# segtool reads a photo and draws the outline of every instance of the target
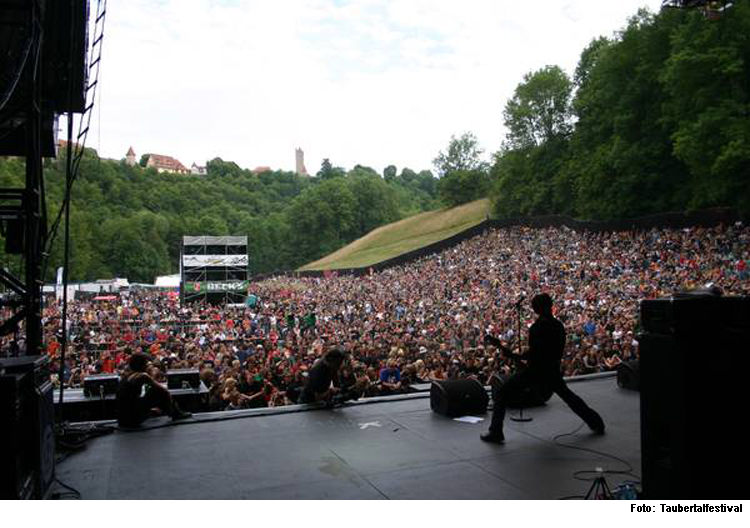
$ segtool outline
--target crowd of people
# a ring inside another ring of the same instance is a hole
[[[620,362],[638,358],[638,301],[671,294],[677,290],[717,286],[726,294],[750,294],[750,229],[740,224],[722,227],[601,233],[578,232],[565,228],[538,229],[522,227],[490,230],[452,248],[408,264],[359,277],[335,276],[316,278],[279,277],[251,285],[252,303],[242,306],[195,304],[181,305],[177,296],[154,290],[122,291],[114,301],[75,301],[69,304],[68,353],[63,366],[60,361],[60,304],[51,300],[44,310],[45,341],[56,382],[77,388],[88,374],[123,372],[133,352],[145,352],[152,358],[147,371],[156,381],[164,381],[167,369],[195,368],[209,391],[208,404],[210,411],[296,404],[313,362],[334,347],[348,354],[338,383],[356,397],[408,392],[415,384],[474,376],[485,384],[495,374],[508,375],[516,367],[482,339],[489,333],[513,350],[522,349],[533,314],[524,300],[545,291],[555,300],[556,316],[567,329],[567,342],[562,363],[566,377],[615,369]]]

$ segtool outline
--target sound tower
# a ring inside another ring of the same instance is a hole
[[[49,376],[47,358],[42,355],[0,360],[0,423],[3,432],[0,436],[0,465],[3,469],[0,473],[0,499],[39,499],[47,496],[54,478],[55,439],[54,428],[53,389]]]
[[[430,403],[432,411],[446,416],[453,417],[468,415],[484,414],[487,409],[489,398],[483,386],[479,381],[472,379],[464,379],[460,380],[454,380],[432,381],[430,396]]]
[[[750,365],[750,297],[724,297],[699,293],[641,302],[641,325],[646,332],[639,337],[640,351],[641,442],[643,494],[645,499],[743,499],[746,492],[732,477],[731,468],[745,468],[750,460],[747,449],[745,419],[749,398],[745,387]]]

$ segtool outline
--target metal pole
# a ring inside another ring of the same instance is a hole
[[[70,215],[72,168],[72,148],[73,126],[73,117],[72,112],[68,112],[68,135],[66,169],[66,183],[64,196],[65,218],[64,252],[63,261],[63,302],[61,322],[62,331],[61,338],[60,392],[59,395],[59,421],[63,422],[63,408],[64,388],[65,382],[64,377],[65,363],[68,339],[67,324],[68,288],[70,229]]]
[[[39,355],[42,340],[41,335],[40,268],[40,248],[43,247],[40,216],[41,189],[40,184],[42,168],[41,162],[41,51],[43,34],[41,18],[41,6],[35,0],[31,8],[31,30],[36,48],[30,61],[28,75],[30,100],[27,124],[26,187],[24,199],[25,226],[24,241],[26,296],[25,303],[27,311],[26,316],[26,355]]]

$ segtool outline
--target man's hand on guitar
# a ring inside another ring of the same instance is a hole
[[[485,344],[489,344],[497,348],[500,352],[504,358],[517,359],[521,359],[520,357],[514,354],[512,350],[503,344],[498,338],[494,337],[489,334],[485,334],[484,339]]]

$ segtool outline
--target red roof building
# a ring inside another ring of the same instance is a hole
[[[154,167],[159,173],[166,172],[185,174],[189,174],[190,170],[183,165],[180,161],[170,156],[155,154],[148,154],[146,165],[146,167]]]

